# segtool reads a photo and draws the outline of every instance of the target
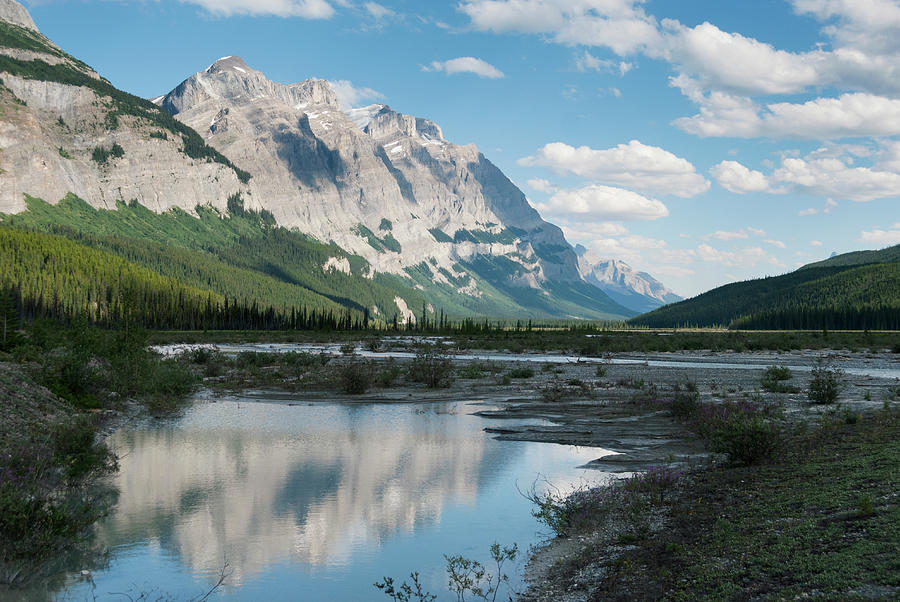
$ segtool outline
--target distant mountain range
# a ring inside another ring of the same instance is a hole
[[[219,297],[239,294],[248,302],[273,303],[248,286],[230,290],[220,273],[237,268],[271,280],[282,308],[290,303],[289,287],[301,287],[303,303],[404,319],[442,311],[458,316],[623,319],[678,298],[653,278],[614,261],[604,266],[596,257],[576,253],[557,227],[541,219],[516,186],[472,145],[459,146],[447,141],[436,123],[396,112],[385,104],[358,108],[342,107],[328,81],[310,79],[290,86],[271,81],[237,57],[224,57],[151,102],[116,89],[84,63],[55,46],[36,29],[26,10],[13,0],[0,0],[0,212],[5,226],[38,229],[108,251]],[[203,254],[185,262],[205,267],[184,269],[182,276],[148,256],[128,249],[148,249],[154,243]],[[179,234],[183,230],[198,232],[195,240]]]
[[[722,286],[687,300],[660,308],[632,319],[631,324],[652,327],[722,326],[751,329],[900,329],[900,245],[877,251],[855,252],[834,256],[827,260],[806,265],[793,272],[781,276],[745,281]]]
[[[623,261],[612,259],[606,260],[581,245],[575,245],[575,251],[578,257],[579,272],[585,280],[601,289],[611,298],[625,307],[643,313],[667,304],[683,300],[680,296],[673,293],[648,273],[636,271]]]

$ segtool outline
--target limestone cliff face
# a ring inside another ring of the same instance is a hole
[[[14,0],[0,0],[0,20],[8,22],[36,32],[38,31],[28,11],[20,4]]]
[[[520,266],[511,277],[520,285],[538,287],[547,280],[579,280],[575,255],[557,227],[543,221],[527,202],[523,194],[472,145],[458,146],[444,140],[440,127],[428,120],[401,114],[382,104],[348,110],[341,106],[328,81],[310,80],[291,85],[275,83],[237,57],[223,57],[155,102],[203,135],[207,142],[251,173],[249,205],[269,209],[280,223],[365,256],[377,271],[399,273],[424,261],[452,272],[456,263],[482,256],[506,257]]]
[[[211,204],[224,210],[228,196],[244,189],[232,168],[218,163],[192,159],[183,152],[184,141],[177,133],[163,130],[134,115],[121,112],[111,98],[88,85],[71,85],[31,77],[23,66],[18,73],[0,72],[0,213],[14,213],[24,210],[26,194],[54,203],[72,192],[95,207],[114,208],[117,201],[136,200],[157,211],[178,207],[191,211],[199,204]],[[86,65],[66,54],[38,32],[25,9],[11,0],[0,0],[0,25],[26,37],[29,48],[0,47],[0,53],[19,62],[41,61],[87,77],[98,84],[106,83]],[[99,162],[93,158],[95,149],[111,150],[115,143],[125,153]]]

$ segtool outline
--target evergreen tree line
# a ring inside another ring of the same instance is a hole
[[[730,326],[731,328],[753,330],[819,330],[823,329],[836,330],[900,330],[900,305],[877,305],[868,307],[798,307],[791,309],[776,309],[760,312],[753,315],[736,319]]]
[[[791,329],[890,330],[900,328],[900,261],[862,265],[830,265],[806,268],[781,276],[730,284],[713,290],[694,298],[664,307],[630,320],[632,325],[654,327],[692,327],[725,326],[736,329]]]
[[[209,207],[196,207],[197,217],[176,209],[157,214],[137,203],[119,203],[115,211],[95,209],[79,198],[69,195],[54,206],[39,199],[27,198],[28,211],[4,217],[4,227],[46,232],[67,238],[81,245],[108,252],[159,274],[173,278],[184,284],[249,303],[253,300],[277,307],[300,306],[339,313],[346,308],[361,313],[367,308],[377,307],[382,314],[390,316],[395,309],[394,299],[399,295],[412,306],[419,304],[425,297],[397,276],[379,273],[371,277],[363,276],[368,266],[363,258],[347,254],[338,247],[313,240],[300,233],[275,226],[270,213],[246,209],[238,194],[228,199],[229,213],[223,215]],[[350,272],[324,268],[333,259],[349,262]]]
[[[297,305],[279,307],[231,298],[185,285],[173,278],[164,276],[105,252],[83,246],[61,237],[0,227],[0,289],[7,309],[12,308],[17,316],[27,321],[39,318],[50,318],[65,324],[77,318],[86,318],[90,324],[112,328],[129,320],[149,329],[360,329],[369,327],[369,314],[348,309],[323,309]]]

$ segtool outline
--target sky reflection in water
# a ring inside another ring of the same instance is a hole
[[[248,399],[215,403],[199,402],[180,419],[162,425],[150,424],[116,433],[110,442],[120,456],[119,501],[111,516],[100,525],[97,538],[112,551],[107,567],[95,570],[94,579],[100,600],[109,592],[155,590],[183,599],[208,589],[226,558],[231,575],[220,597],[239,599],[298,599],[321,600],[380,599],[372,583],[386,574],[401,578],[418,569],[432,591],[443,591],[445,584],[443,554],[461,554],[485,560],[490,542],[517,543],[523,550],[539,539],[540,525],[530,516],[531,504],[517,492],[544,478],[564,489],[587,478],[593,483],[605,475],[574,468],[604,454],[603,450],[546,444],[496,441],[481,430],[491,422],[468,414],[473,408],[461,403],[378,405],[305,404],[298,405]],[[70,580],[63,597],[81,599],[88,593],[88,584]]]

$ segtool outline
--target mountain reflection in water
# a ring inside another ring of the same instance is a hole
[[[479,422],[440,414],[447,406],[386,407],[319,404],[313,406],[229,402],[197,404],[181,420],[144,430],[120,431],[109,441],[120,457],[119,502],[113,514],[101,527],[100,536],[110,548],[136,541],[156,543],[196,573],[218,566],[227,558],[233,585],[277,562],[329,565],[351,563],[354,549],[440,521],[445,504],[474,504],[488,465],[494,474],[499,464],[512,461],[519,446],[500,446],[483,435]],[[465,412],[461,405],[453,405],[454,411]]]

